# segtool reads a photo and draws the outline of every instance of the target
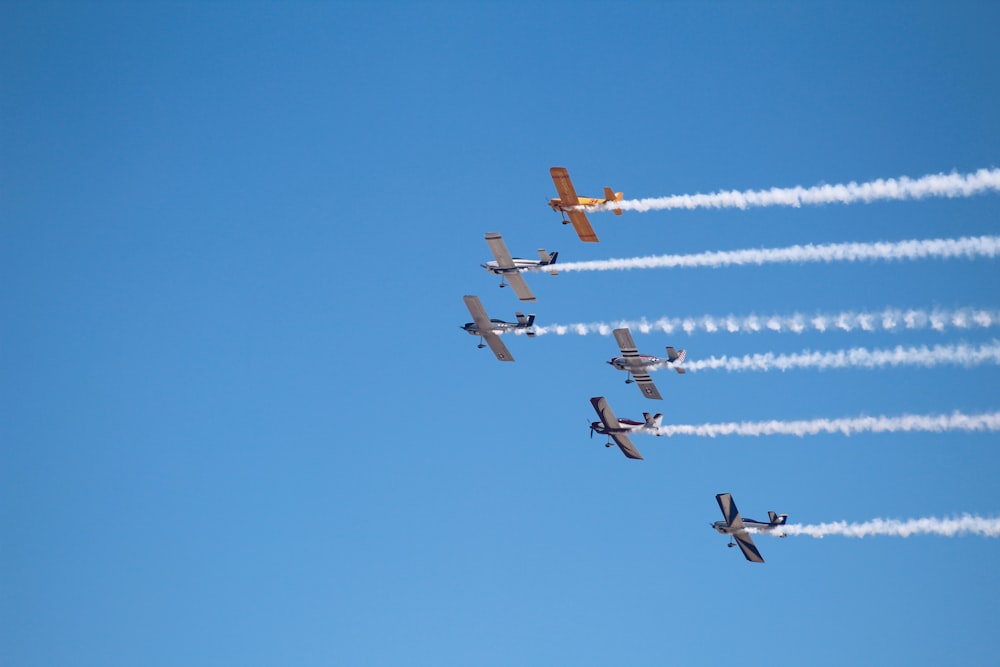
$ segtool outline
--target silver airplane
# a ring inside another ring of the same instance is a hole
[[[474,321],[460,327],[471,335],[479,336],[481,340],[478,346],[481,350],[487,343],[499,361],[514,361],[513,357],[500,339],[499,334],[514,331],[524,331],[529,337],[533,337],[535,333],[532,327],[536,315],[531,314],[526,317],[520,312],[516,312],[517,322],[507,322],[502,320],[489,318],[477,296],[465,295],[464,301],[472,316]]]
[[[749,534],[748,528],[758,532],[771,532],[778,528],[786,523],[788,515],[769,512],[769,522],[763,522],[741,518],[738,510],[729,493],[715,495],[725,520],[713,522],[712,527],[721,534],[726,534],[730,536],[729,547],[739,546],[748,561],[764,563],[764,561]],[[783,532],[778,537],[787,537]]]
[[[590,399],[600,421],[591,422],[591,438],[594,432],[609,436],[605,447],[610,447],[613,439],[626,457],[632,459],[644,459],[628,438],[629,433],[637,432],[660,436],[659,431],[663,415],[661,412],[651,416],[647,411],[643,413],[645,421],[641,422],[627,419],[617,419],[604,396]]]
[[[669,358],[663,359],[650,355],[639,355],[635,343],[628,328],[620,328],[613,331],[615,337],[623,356],[612,358],[608,363],[618,370],[625,370],[628,374],[626,385],[636,381],[644,396],[653,399],[663,399],[648,373],[649,369],[661,368],[669,365],[673,367],[677,373],[682,374],[686,372],[680,365],[686,357],[686,350],[677,351],[671,346],[665,347]]]
[[[512,258],[499,233],[489,232],[484,236],[496,260],[480,265],[492,274],[501,276],[500,288],[510,284],[521,301],[532,301],[537,300],[528,287],[521,272],[528,270],[536,270],[541,267],[550,266],[556,262],[558,252],[549,254],[543,249],[538,249],[539,260]],[[557,275],[559,271],[551,270],[550,275]]]

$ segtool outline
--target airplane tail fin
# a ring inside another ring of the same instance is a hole
[[[769,520],[772,525],[785,525],[787,520],[788,514],[782,514],[778,515],[773,511],[769,511]]]
[[[535,319],[535,314],[529,314],[526,318],[523,313],[518,311],[516,315],[519,325],[527,329],[526,336],[533,337],[536,335],[534,330],[530,328],[533,324]]]
[[[615,192],[609,187],[604,187],[605,203],[609,203],[623,200],[623,192]],[[616,209],[612,209],[615,215],[622,215],[622,210],[617,208]]]
[[[543,249],[539,248],[538,252],[541,262],[541,266],[550,266],[556,263],[558,252],[548,253]],[[550,275],[558,275],[558,270],[551,270]]]
[[[667,346],[666,349],[669,359],[677,373],[682,374],[686,373],[686,370],[680,366],[686,359],[686,350],[683,349],[678,351],[671,346]]]
[[[661,427],[663,415],[662,413],[658,413],[654,415],[650,415],[647,411],[644,415],[646,427],[651,428],[659,429]]]

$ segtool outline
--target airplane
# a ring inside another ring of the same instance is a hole
[[[528,287],[521,272],[551,265],[556,262],[558,252],[549,254],[543,249],[538,250],[540,260],[532,260],[517,258],[512,258],[500,234],[495,232],[489,232],[484,236],[496,260],[480,265],[490,273],[501,276],[501,282],[500,287],[505,287],[505,278],[522,301],[533,301],[537,299]],[[551,275],[557,275],[559,271],[551,270]]]
[[[663,414],[650,415],[647,411],[643,413],[645,421],[641,422],[627,419],[617,419],[610,407],[604,396],[591,398],[590,400],[600,420],[591,423],[591,438],[594,432],[609,436],[605,447],[610,447],[613,439],[626,457],[632,459],[644,459],[631,442],[628,433],[635,432],[644,432],[659,436],[659,430]]]
[[[498,335],[506,332],[524,330],[529,337],[534,337],[535,333],[532,327],[536,315],[531,314],[526,317],[520,312],[516,312],[517,322],[508,322],[497,319],[489,319],[478,297],[473,295],[467,295],[463,297],[474,321],[466,324],[461,327],[471,335],[480,336],[481,342],[477,345],[480,349],[486,346],[482,341],[489,345],[499,361],[514,361],[513,357]]]
[[[663,359],[650,355],[642,355],[638,354],[635,343],[628,328],[621,328],[613,331],[623,356],[612,358],[608,363],[618,370],[625,370],[629,373],[625,384],[636,382],[645,396],[652,399],[663,399],[648,373],[647,369],[671,365],[679,374],[683,374],[687,371],[678,364],[683,363],[687,353],[683,349],[678,352],[671,346],[665,347],[669,358]]]
[[[563,224],[572,223],[581,240],[585,242],[598,242],[598,239],[584,212],[580,207],[590,207],[622,200],[624,194],[620,192],[614,192],[608,187],[604,188],[605,199],[578,196],[570,179],[567,169],[562,167],[551,167],[550,173],[559,197],[550,200],[549,205],[552,209],[563,213]],[[622,209],[613,209],[614,215],[622,215]],[[569,220],[565,220],[568,214]]]
[[[716,494],[716,498],[725,520],[713,522],[712,527],[721,534],[728,534],[730,538],[729,547],[739,546],[748,561],[764,563],[764,561],[746,529],[751,528],[758,532],[770,532],[785,524],[787,520],[787,514],[776,514],[773,510],[769,512],[769,522],[765,523],[751,519],[742,519],[730,493]],[[786,534],[782,533],[778,536],[784,538]]]

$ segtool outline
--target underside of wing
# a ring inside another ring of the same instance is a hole
[[[563,207],[578,206],[579,200],[569,176],[567,169],[562,167],[551,167],[550,173],[557,191],[559,195],[560,203]]]
[[[627,458],[642,460],[642,456],[634,446],[628,436],[624,434],[612,434],[612,438]]]
[[[491,331],[488,333],[483,334],[483,338],[490,348],[494,353],[498,360],[503,361],[509,361],[513,363],[514,359],[507,348],[498,335]]]
[[[628,357],[638,357],[638,354],[635,342],[628,328],[613,329],[614,336],[623,356]]]
[[[747,532],[744,530],[731,535],[739,547],[748,561],[763,563],[764,561],[756,546]]]
[[[500,234],[495,232],[490,232],[485,234],[485,239],[489,247],[497,262],[498,267],[502,269],[509,269],[515,266],[512,258]]]
[[[633,373],[632,377],[639,387],[645,397],[652,399],[662,400],[662,397],[657,388],[648,374],[640,373],[639,374]]]
[[[513,289],[521,301],[535,301],[536,298],[528,286],[522,274],[518,272],[505,275],[507,282]]]
[[[585,214],[580,210],[573,209],[568,212],[569,219],[582,242],[599,242],[598,238]]]
[[[606,399],[603,397],[592,397],[590,400],[604,426],[612,429],[616,429],[620,427],[620,423],[611,409]]]
[[[484,335],[488,332],[492,332],[493,326],[489,318],[478,297],[473,295],[467,295],[463,297],[466,305],[479,331],[479,335]]]
[[[716,498],[728,527],[737,530],[743,529],[743,523],[738,510],[729,493],[717,494]]]

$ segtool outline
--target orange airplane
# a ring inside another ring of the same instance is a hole
[[[566,167],[551,167],[550,172],[559,197],[550,200],[549,205],[554,210],[563,213],[563,224],[572,223],[581,240],[585,242],[599,242],[597,237],[581,207],[590,207],[622,200],[624,194],[620,192],[614,193],[610,187],[604,187],[604,199],[577,196]],[[613,209],[614,215],[622,215],[622,209]]]

